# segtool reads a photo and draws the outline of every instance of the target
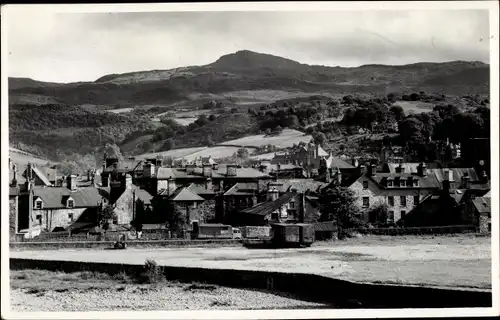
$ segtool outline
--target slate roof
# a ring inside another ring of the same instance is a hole
[[[453,181],[460,182],[461,182],[462,177],[466,174],[468,174],[470,178],[471,182],[477,181],[480,179],[479,178],[475,169],[473,168],[441,168],[439,169],[427,169],[428,173],[432,173],[435,174],[439,182],[441,182],[446,179],[445,174],[445,170],[449,170],[453,172]]]
[[[219,165],[217,170],[212,169],[212,178],[271,178],[267,174],[263,173],[256,169],[246,167],[236,168],[236,177],[231,177],[226,175],[227,171],[227,166],[223,165]],[[157,169],[157,173],[156,174],[158,179],[179,178],[198,178],[202,177],[203,169],[199,167],[194,168],[193,173],[187,174],[186,169],[182,168],[166,168],[162,167]]]
[[[138,170],[143,162],[142,160],[129,159],[125,159],[123,160],[118,162],[118,163],[108,166],[105,170],[105,172],[112,172],[116,170],[118,172],[128,172],[136,170]]]
[[[479,213],[491,213],[491,198],[490,198],[478,197],[480,198],[475,198],[472,202],[475,207]]]
[[[208,190],[204,184],[200,184],[192,183],[188,186],[188,189],[194,193],[199,195],[204,194],[210,195],[211,194],[215,194],[215,192],[212,184],[212,188],[208,188]]]
[[[151,201],[153,197],[150,193],[145,190],[138,187],[135,187],[136,195],[137,199],[141,200],[144,204],[149,205],[151,204]]]
[[[489,191],[484,195],[482,196],[485,198],[491,198],[491,191]]]
[[[263,202],[252,207],[241,211],[242,213],[256,215],[265,216],[273,212],[281,207],[285,204],[289,202],[296,194],[289,192],[280,197],[274,201]]]
[[[309,190],[310,191],[315,192],[319,189],[327,185],[327,183],[311,179],[278,179],[277,182],[283,186],[280,189],[281,192],[286,192],[291,191],[291,188],[296,188],[298,193],[303,193]]]
[[[170,196],[169,200],[172,201],[204,201],[206,200],[189,190],[187,187],[181,187],[183,188],[179,188]]]
[[[38,176],[46,186],[51,186],[52,184],[47,177],[42,171],[41,169],[35,166],[33,166],[32,169],[34,174]],[[27,174],[27,169],[23,172],[22,177],[26,178]]]
[[[51,209],[66,208],[66,204],[65,200],[70,196],[74,199],[74,208],[97,207],[102,198],[99,192],[98,188],[92,187],[81,188],[75,191],[71,191],[65,187],[33,187],[33,196],[41,198],[43,202],[43,209]]]
[[[332,168],[346,169],[350,169],[355,168],[354,166],[343,160],[338,157],[330,157],[332,158],[328,158],[327,161],[329,163],[329,167]]]
[[[253,195],[257,193],[257,187],[255,183],[244,183],[238,182],[240,183],[237,183],[233,186],[226,192],[225,191],[224,196],[235,195]]]
[[[383,187],[384,181],[391,177],[394,180],[401,177],[407,179],[411,178],[412,179],[418,179],[419,183],[418,187],[409,186],[403,187],[390,187],[390,190],[398,189],[399,188],[407,190],[408,189],[417,189],[436,188],[440,188],[441,184],[438,180],[435,174],[429,173],[425,176],[419,176],[414,174],[408,173],[381,173],[377,172],[375,175],[370,177],[372,180],[376,181],[379,185]]]

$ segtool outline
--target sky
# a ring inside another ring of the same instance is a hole
[[[248,50],[281,56],[306,64],[351,67],[367,64],[390,64],[395,65],[422,62],[440,62],[460,60],[489,62],[489,15],[487,10],[395,11],[361,11],[253,12],[247,11],[223,12],[182,12],[44,13],[41,9],[36,11],[12,13],[7,16],[6,28],[8,56],[8,75],[12,77],[27,77],[42,81],[64,82],[93,81],[106,74],[210,64],[223,55],[241,50]]]

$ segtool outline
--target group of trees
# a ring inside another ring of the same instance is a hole
[[[471,111],[467,111],[463,112],[455,106],[451,105],[436,105],[431,112],[410,115],[402,120],[399,124],[400,133],[399,142],[406,147],[408,153],[419,161],[449,160],[449,155],[446,154],[447,150],[445,143],[446,139],[455,144],[460,143],[471,137],[490,137],[490,111],[488,107],[479,107]]]

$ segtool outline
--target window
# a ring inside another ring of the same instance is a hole
[[[419,180],[418,179],[414,179],[413,181],[413,185],[414,187],[418,187],[419,185]]]
[[[68,217],[71,222],[75,221],[74,220],[74,214],[72,213],[68,213]]]
[[[414,205],[418,205],[419,203],[419,196],[418,195],[413,197],[414,199],[413,198],[414,201]]]
[[[394,211],[390,211],[388,212],[387,223],[393,223],[394,221]]]
[[[400,199],[400,204],[402,207],[406,207],[406,196],[401,196]]]
[[[41,200],[36,200],[35,203],[35,209],[42,209],[43,203]]]
[[[113,217],[113,224],[118,224],[118,220],[116,215],[114,216]]]
[[[39,225],[43,224],[42,223],[42,216],[43,215],[39,214],[37,215],[36,216],[36,220],[37,220]]]
[[[68,199],[67,202],[67,207],[69,208],[73,208],[74,206],[74,200],[72,199]]]
[[[393,180],[391,179],[389,180],[387,180],[387,185],[388,187],[392,187],[393,185]]]
[[[363,189],[368,189],[368,181],[363,181]]]
[[[388,202],[389,206],[394,206],[394,198],[393,196],[389,196],[388,198]]]
[[[400,187],[406,187],[406,180],[402,178],[400,180]]]
[[[369,207],[370,203],[369,205],[369,197],[363,197],[363,207]]]
[[[295,209],[295,202],[293,201],[292,200],[289,204],[290,209]]]
[[[402,210],[401,213],[401,218],[404,218],[406,215],[406,211]]]

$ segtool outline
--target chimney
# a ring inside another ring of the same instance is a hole
[[[208,177],[205,181],[205,189],[208,190],[212,190],[213,186],[212,188],[212,178]]]
[[[219,169],[219,165],[216,163],[215,162],[212,166],[212,169],[216,171]]]
[[[212,165],[210,164],[203,164],[203,176],[206,177],[212,177]]]
[[[448,180],[443,180],[442,184],[443,188],[443,192],[445,193],[449,193],[450,189],[450,181]]]
[[[462,176],[462,180],[463,188],[466,189],[470,189],[471,184],[470,177],[467,172]]]
[[[257,202],[257,196],[255,195],[253,195],[251,201],[252,199],[252,207],[256,205],[257,205],[258,200]]]
[[[27,170],[26,179],[30,181],[33,180],[33,165],[30,163],[28,163],[27,166]]]
[[[124,187],[126,189],[131,189],[132,187],[132,178],[130,174],[126,174],[124,178],[122,187]]]
[[[155,173],[155,166],[153,163],[149,162],[143,166],[143,177],[148,178],[154,177]]]
[[[91,176],[91,171],[89,168],[87,171],[87,181],[91,181],[92,177]]]
[[[232,177],[238,176],[237,175],[237,167],[236,165],[228,164],[227,166],[227,170],[226,175]]]
[[[13,180],[12,178],[11,186],[16,187],[17,187],[17,167],[15,164],[12,166],[13,172]],[[10,162],[10,157],[9,160]]]
[[[279,191],[276,185],[272,183],[270,183],[268,188],[267,195],[267,201],[276,201],[279,197]]]
[[[276,180],[280,179],[279,178],[279,173],[281,169],[281,164],[279,163],[277,163],[277,167],[275,179]]]
[[[292,193],[297,194],[297,188],[292,187],[291,190]]]
[[[109,175],[105,175],[103,176],[102,177],[102,187],[109,187],[109,179],[110,179]]]
[[[77,189],[77,181],[76,176],[72,174],[67,179],[67,188],[73,191]]]
[[[339,186],[342,184],[342,174],[339,168],[337,168],[337,182]]]
[[[417,172],[418,176],[422,176],[422,177],[427,175],[427,167],[425,163],[421,162],[417,168]]]
[[[188,165],[186,165],[186,174],[191,175],[194,173],[196,165],[190,164]]]
[[[374,176],[376,172],[376,168],[374,164],[369,164],[367,170],[367,175],[370,176]]]
[[[331,182],[331,178],[333,174],[332,169],[333,168],[327,168],[327,169],[325,173],[325,181],[326,183],[330,183]]]

